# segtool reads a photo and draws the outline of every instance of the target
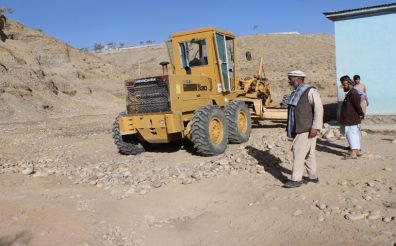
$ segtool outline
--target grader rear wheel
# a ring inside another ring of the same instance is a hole
[[[191,139],[197,152],[205,156],[211,156],[220,154],[224,152],[227,146],[228,132],[227,121],[224,113],[219,107],[211,105],[200,107],[197,111],[196,111],[192,120],[192,129],[191,131],[192,139]]]
[[[250,137],[251,131],[251,116],[248,108],[243,101],[232,101],[227,105],[226,112],[227,119],[228,125],[228,138],[230,143],[243,143],[248,141]]]

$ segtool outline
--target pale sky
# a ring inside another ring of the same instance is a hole
[[[142,0],[138,1],[118,0],[109,1],[97,0],[36,0],[32,1],[24,0],[0,0],[0,7],[10,7],[14,10],[14,14],[5,14],[9,18],[19,21],[29,27],[42,29],[46,34],[57,38],[77,48],[92,48],[94,43],[106,44],[114,41],[117,45],[121,42],[130,45],[136,45],[143,41],[152,40],[160,44],[173,32],[208,26],[213,26],[233,32],[238,35],[245,35],[266,33],[289,32],[295,31],[303,34],[322,33],[334,34],[334,24],[325,18],[322,13],[391,3],[393,1],[365,0],[279,0],[275,1],[253,0],[240,0],[224,1],[210,0],[188,1],[164,1]]]

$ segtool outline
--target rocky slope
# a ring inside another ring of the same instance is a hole
[[[54,116],[70,116],[84,114],[94,114],[107,113],[117,110],[123,103],[123,90],[122,81],[130,75],[92,55],[84,53],[64,43],[46,35],[41,30],[30,29],[15,21],[4,19],[3,31],[4,41],[0,41],[0,121],[17,120],[34,120]]]

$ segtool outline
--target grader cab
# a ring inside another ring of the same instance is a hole
[[[209,27],[189,31],[174,33],[166,43],[169,56],[169,62],[162,62],[163,75],[126,81],[125,85],[127,89],[127,110],[118,116],[113,125],[113,137],[120,153],[133,155],[143,152],[151,143],[167,143],[186,138],[192,141],[197,152],[202,155],[209,156],[224,153],[228,143],[242,143],[248,141],[251,131],[251,117],[256,120],[268,118],[285,118],[285,110],[269,112],[265,107],[271,104],[271,86],[260,74],[260,69],[257,76],[239,80],[236,74],[235,34]]]

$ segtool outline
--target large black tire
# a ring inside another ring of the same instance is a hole
[[[119,151],[119,153],[126,155],[136,155],[145,151],[143,147],[140,143],[136,141],[135,137],[132,135],[122,135],[120,134],[119,121],[120,117],[124,116],[127,114],[125,112],[121,112],[114,122],[113,125],[113,130],[112,128],[114,142],[116,145]]]
[[[191,126],[192,128],[191,133],[194,146],[198,153],[205,156],[212,156],[217,155],[223,153],[227,147],[228,137],[228,131],[227,122],[225,114],[219,107],[212,105],[208,105],[200,108],[196,111],[193,117]]]
[[[251,131],[251,117],[249,109],[243,101],[238,101],[236,100],[229,103],[226,108],[226,114],[228,125],[228,139],[230,143],[243,143],[248,141],[250,137]]]

